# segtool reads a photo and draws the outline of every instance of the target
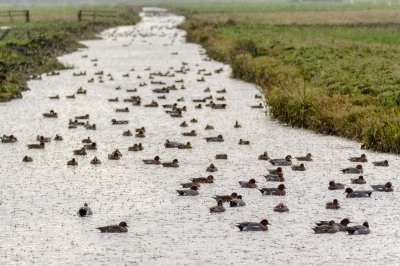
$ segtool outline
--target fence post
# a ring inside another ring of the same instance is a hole
[[[24,13],[25,17],[25,21],[26,23],[30,22],[29,10],[25,10]]]
[[[78,10],[77,16],[77,20],[80,21],[82,21],[82,10]]]
[[[11,11],[9,11],[9,15],[11,23],[15,22],[13,20],[13,19]]]

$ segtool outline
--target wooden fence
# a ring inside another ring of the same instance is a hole
[[[115,18],[117,17],[117,13],[114,11],[95,11],[83,10],[79,10],[77,14],[77,17],[78,21],[82,21],[86,19],[86,20],[90,20],[90,19],[94,21],[98,20],[102,18],[109,18],[113,17]]]
[[[30,19],[29,10],[21,10],[15,11],[16,10],[12,11],[0,11],[0,17],[8,17],[10,18],[10,22],[13,23],[14,21],[13,17],[18,16],[24,16],[25,18],[25,22],[30,22]]]

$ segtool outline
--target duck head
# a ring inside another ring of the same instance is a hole
[[[334,199],[333,202],[335,204],[339,204],[338,200],[336,199]]]
[[[83,203],[85,204],[83,205],[87,207],[89,205],[87,203]]]
[[[276,170],[276,172],[282,172],[283,171],[282,167],[278,167]]]
[[[120,222],[119,225],[121,227],[129,227],[126,222]]]
[[[285,158],[285,160],[290,161],[292,157],[290,156],[292,155],[287,155]]]
[[[280,184],[277,189],[279,190],[283,190],[286,189],[285,185],[284,184]]]
[[[284,207],[284,204],[281,202],[277,205],[282,208]]]
[[[349,219],[347,218],[343,219],[340,223],[341,225],[346,226],[350,223],[351,223]]]
[[[154,160],[157,161],[161,160],[160,159],[160,157],[159,156],[155,156]]]
[[[330,181],[329,184],[329,186],[335,186],[336,185],[335,181]]]
[[[239,199],[242,199],[242,195],[240,195],[236,197]]]
[[[255,179],[251,179],[247,182],[250,184],[255,184],[256,182],[256,180]]]
[[[385,187],[392,188],[393,187],[391,182],[387,182],[385,185]]]
[[[223,206],[223,201],[222,200],[218,200],[217,205],[219,206]]]
[[[305,156],[308,158],[312,157],[311,153],[309,153]]]
[[[356,168],[358,169],[362,169],[362,165],[357,165]]]
[[[197,191],[198,189],[198,187],[194,185],[195,186],[191,186],[190,189],[193,190]]]
[[[211,175],[210,175],[206,178],[209,180],[215,180],[213,176]]]
[[[354,192],[352,188],[346,188],[344,193],[346,193],[350,194]]]
[[[236,192],[235,192],[231,194],[232,199],[233,198],[237,198],[238,196]]]
[[[172,162],[172,163],[177,164],[179,163],[178,160],[179,159],[174,159]]]
[[[367,221],[366,220],[363,224],[363,226],[367,227],[368,229],[369,227],[369,225]]]
[[[364,177],[363,176],[359,176],[358,180],[359,179],[360,180],[364,180]]]
[[[269,225],[270,224],[267,219],[264,219],[259,223],[265,226]]]
[[[335,222],[336,221],[332,220],[330,221],[329,221],[328,225],[331,226],[335,226]]]
[[[188,141],[186,145],[189,146],[192,144],[189,142]]]
[[[268,153],[265,151],[263,155],[266,156],[268,156]]]

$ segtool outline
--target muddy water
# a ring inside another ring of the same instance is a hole
[[[217,62],[205,61],[201,46],[184,42],[184,32],[174,27],[182,21],[182,17],[171,16],[159,18],[145,18],[137,25],[107,30],[101,34],[102,40],[83,42],[88,48],[59,58],[62,63],[74,66],[73,70],[61,71],[60,75],[29,81],[31,91],[24,93],[24,98],[0,105],[0,134],[15,134],[19,141],[14,144],[1,144],[0,187],[0,223],[2,231],[0,241],[0,265],[195,265],[218,264],[251,265],[264,263],[305,265],[330,263],[336,265],[361,263],[394,264],[398,262],[399,216],[399,193],[373,193],[369,199],[346,199],[342,191],[328,191],[328,181],[333,180],[358,189],[370,189],[369,185],[392,181],[397,191],[399,167],[399,158],[393,155],[365,152],[370,162],[363,164],[368,185],[351,185],[349,179],[357,176],[340,174],[339,169],[356,165],[346,158],[362,154],[358,143],[283,126],[265,115],[265,110],[249,108],[260,103],[254,96],[258,91],[253,85],[230,78],[230,67]],[[306,172],[293,172],[289,167],[284,168],[287,191],[286,197],[262,196],[258,190],[240,188],[237,181],[255,178],[260,187],[276,187],[279,183],[265,181],[264,175],[271,166],[268,162],[256,160],[264,151],[268,151],[271,157],[302,156],[311,151],[315,161],[306,163]],[[347,216],[357,225],[368,219],[372,233],[366,236],[349,236],[346,232],[329,235],[315,235],[311,229],[315,221],[333,219],[338,222]],[[184,79],[185,90],[170,91],[165,100],[159,100],[152,90],[162,85],[150,85],[149,72],[180,70],[183,60],[191,70],[184,74],[175,72],[175,77],[155,77],[154,81],[163,81],[170,85],[181,86],[175,80]],[[207,176],[206,167],[213,162],[220,170],[214,174],[217,183],[202,185],[199,197],[179,197],[175,191],[190,178]],[[229,194],[233,192],[241,194],[248,206],[232,210],[226,204],[227,212],[220,214],[210,214],[208,208],[216,205],[211,196],[218,194]],[[178,104],[188,106],[183,118],[170,118],[162,107],[145,109],[143,105],[155,100],[160,104],[175,103],[181,96],[186,100]],[[192,100],[209,96],[226,98],[227,110],[195,109]],[[258,222],[265,218],[271,222],[268,232],[241,232],[233,225],[246,221]],[[90,123],[96,123],[98,130],[68,129],[69,118],[90,113]],[[118,223],[125,220],[130,227],[128,234],[101,234],[95,227]],[[28,150],[26,144],[35,143],[38,134],[53,138],[57,133],[64,137],[64,141],[58,142],[53,141],[42,150]],[[89,136],[98,143],[98,151],[88,151],[88,156],[73,156],[73,150],[82,147],[81,140]],[[153,158],[158,154],[164,162],[179,158],[180,168],[164,168],[160,166],[144,165],[141,160]],[[163,145],[166,139],[193,144],[193,150],[165,149]],[[89,218],[78,218],[75,212],[87,201],[95,214]],[[145,126],[146,138],[123,137],[122,132]],[[342,209],[335,211],[324,209],[325,203],[335,198],[339,199]],[[121,100],[139,94],[142,99],[142,106],[133,106]],[[124,156],[118,161],[109,161],[106,156],[118,147]],[[280,202],[285,203],[290,208],[290,213],[276,213],[271,210]],[[222,134],[226,140],[222,143],[207,143],[203,138]],[[390,168],[375,168],[370,161],[389,159]],[[128,147],[141,141],[145,149],[140,152],[128,152]],[[66,99],[66,95],[74,94],[79,87],[87,90],[87,95],[76,95],[76,99]],[[114,76],[113,82],[104,74],[102,84],[94,73],[101,70]],[[42,114],[52,109],[59,113],[58,119],[43,118]],[[129,121],[128,125],[111,126],[112,118]],[[204,75],[196,73],[204,68],[213,75],[204,77],[205,82],[197,82]],[[183,137],[181,133],[196,129],[197,137]],[[215,154],[228,153],[228,160],[214,160]],[[89,162],[95,155],[102,161],[101,165],[93,166]],[[76,157],[79,165],[75,167],[67,166],[67,161]],[[130,113],[116,113],[114,109],[129,107]],[[249,146],[237,145],[240,138],[252,142]],[[22,159],[26,154],[33,158],[33,163],[23,163]],[[87,71],[87,76],[74,77],[73,72]],[[59,94],[61,100],[51,100],[47,97]],[[203,130],[208,123],[216,128],[209,131]],[[232,128],[236,120],[243,126],[239,129]],[[178,127],[183,120],[190,125],[186,128]],[[214,70],[223,67],[223,72],[215,75]],[[109,102],[108,98],[119,98],[120,102]],[[227,90],[227,94],[216,94],[222,88]],[[137,93],[125,92],[135,88],[139,89]],[[138,87],[140,82],[146,82],[148,86]],[[86,82],[93,76],[95,83]],[[195,117],[199,123],[189,123]],[[209,86],[211,93],[203,92]],[[114,90],[119,85],[123,90]]]

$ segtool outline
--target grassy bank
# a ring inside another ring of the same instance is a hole
[[[63,54],[75,51],[82,46],[78,41],[90,39],[94,39],[96,34],[103,30],[112,26],[134,24],[139,20],[138,14],[139,8],[127,6],[109,7],[94,7],[100,10],[112,10],[118,13],[117,18],[107,19],[100,19],[96,21],[84,21],[80,22],[76,21],[76,12],[83,7],[72,7],[66,8],[58,6],[40,8],[36,7],[31,9],[28,7],[24,7],[31,11],[31,23],[23,23],[21,18],[15,18],[13,23],[4,19],[0,21],[0,26],[7,26],[12,27],[10,31],[0,42],[0,101],[8,101],[22,97],[21,91],[26,87],[26,81],[33,75],[39,75],[43,73],[67,68],[57,61],[56,57]]]
[[[324,9],[320,3],[317,10],[306,6],[303,11],[283,9],[279,12],[266,11],[268,5],[255,11],[230,7],[222,10],[221,7],[198,10],[193,6],[174,10],[186,16],[187,20],[181,27],[188,32],[186,40],[202,44],[211,58],[228,63],[232,66],[233,76],[258,85],[264,89],[271,116],[292,126],[306,128],[321,133],[341,136],[365,143],[365,147],[379,151],[400,153],[400,64],[400,44],[396,37],[400,30],[397,23],[398,6],[391,8],[372,9],[367,6],[349,9],[343,12],[341,3],[337,9]],[[302,21],[302,24],[292,22]]]

